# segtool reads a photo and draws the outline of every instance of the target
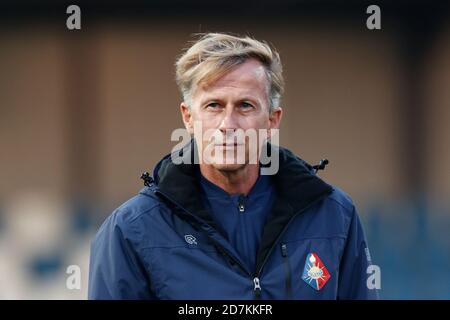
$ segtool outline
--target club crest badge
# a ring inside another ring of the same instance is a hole
[[[326,267],[321,260],[316,252],[308,254],[306,259],[304,268],[302,278],[306,283],[316,290],[320,290],[326,283],[331,277]]]

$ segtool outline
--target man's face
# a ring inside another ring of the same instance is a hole
[[[257,135],[260,128],[264,129],[270,136],[270,129],[278,128],[281,117],[281,109],[279,108],[269,113],[268,81],[264,66],[256,60],[250,59],[208,86],[198,86],[193,95],[191,109],[185,103],[181,104],[183,120],[188,130],[192,132],[194,122],[201,125],[203,137],[194,136],[200,152],[202,150],[211,155],[211,164],[216,170],[235,171],[247,166],[250,158],[249,152],[253,151],[258,158],[260,150],[261,138],[249,139],[249,136],[238,135],[237,132],[242,130],[255,129]],[[222,141],[218,141],[204,133],[213,130],[220,136]],[[243,149],[245,153],[245,162],[236,154]],[[250,143],[257,144],[252,149]]]

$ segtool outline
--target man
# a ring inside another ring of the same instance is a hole
[[[279,104],[283,88],[282,67],[278,53],[268,45],[248,37],[242,38],[225,34],[205,34],[176,63],[177,79],[183,98],[180,108],[183,121],[188,132],[195,137],[190,143],[163,158],[155,167],[152,177],[144,174],[145,186],[139,194],[122,205],[104,222],[92,244],[90,267],[89,299],[362,299],[377,298],[377,293],[367,287],[367,268],[371,263],[361,224],[351,199],[340,190],[327,184],[317,177],[314,168],[287,150],[269,142],[274,137],[283,114]],[[267,133],[254,139],[237,133],[253,131]],[[275,174],[261,174],[272,162],[278,163]],[[262,153],[270,154],[271,163],[262,164]],[[186,161],[179,163],[174,155],[182,156]],[[194,134],[199,129],[213,134]]]

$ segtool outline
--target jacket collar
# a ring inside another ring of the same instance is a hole
[[[261,269],[266,259],[291,219],[298,213],[302,211],[332,192],[333,188],[315,175],[311,166],[287,149],[267,144],[279,152],[279,171],[272,177],[277,196],[271,212],[268,217],[264,229],[257,256],[257,272]],[[184,155],[186,159],[191,159],[191,164],[174,164],[170,155],[165,156],[156,166],[153,174],[157,189],[187,211],[208,224],[215,229],[219,231],[212,217],[203,206],[201,199],[200,171],[198,164],[192,164],[196,150],[196,144],[192,141],[183,148],[175,152],[179,155]]]
[[[313,173],[312,166],[301,159],[286,148],[271,146],[279,150],[279,170],[273,177],[274,184],[277,192],[278,197],[290,205],[295,211],[299,211],[320,195],[331,192],[332,187],[326,183]],[[171,155],[167,155],[158,163],[154,170],[153,175],[157,187],[165,194],[169,196],[190,212],[195,214],[202,211],[200,197],[201,188],[200,183],[200,173],[198,164],[175,164],[172,162]],[[177,152],[180,155],[184,155],[193,162],[193,153],[197,152],[195,144],[192,140],[191,142]]]

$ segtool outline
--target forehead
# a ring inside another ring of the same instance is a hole
[[[265,68],[260,62],[254,59],[250,59],[235,68],[217,80],[210,84],[200,85],[197,90],[198,95],[203,97],[215,94],[225,93],[227,94],[232,93],[238,95],[243,94],[255,96],[256,95],[262,95],[266,96],[268,87],[268,81]]]

